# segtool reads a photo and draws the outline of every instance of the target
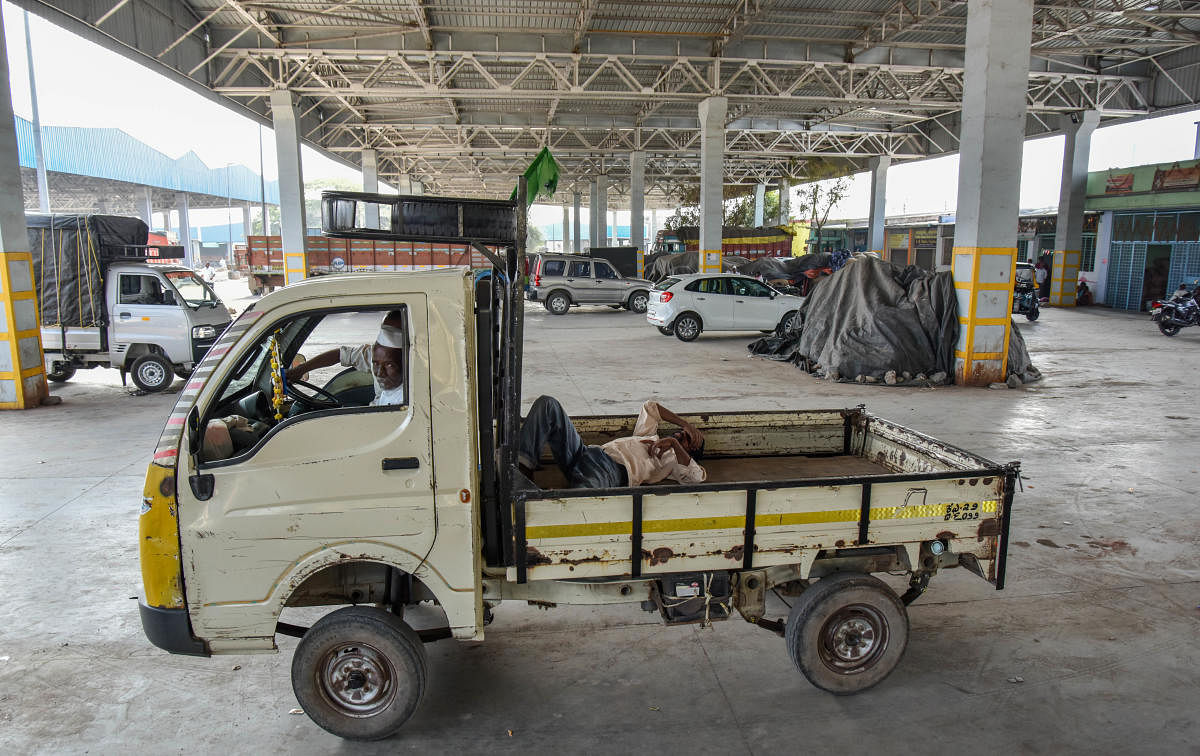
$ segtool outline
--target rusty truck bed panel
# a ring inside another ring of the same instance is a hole
[[[858,410],[690,416],[706,435],[708,482],[698,485],[671,484],[594,491],[564,490],[562,476],[550,464],[534,476],[542,490],[525,490],[517,501],[516,558],[508,576],[516,581],[633,575],[797,564],[804,576],[821,551],[872,545],[905,546],[913,555],[921,543],[941,538],[986,578],[996,583],[1002,525],[1013,473],[985,459]],[[576,418],[586,442],[597,443],[629,433],[635,418]]]

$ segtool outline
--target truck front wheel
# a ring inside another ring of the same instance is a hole
[[[170,386],[174,379],[174,371],[172,365],[162,355],[155,353],[146,353],[137,358],[133,363],[130,370],[131,377],[137,387],[143,391],[152,393],[161,391]]]
[[[870,575],[854,573],[835,573],[819,580],[801,593],[792,607],[786,627],[785,638],[791,660],[813,685],[836,695],[849,695],[871,688],[887,677],[897,665],[906,648],[910,626],[905,606],[887,585]]]
[[[304,634],[293,657],[291,672],[293,690],[303,710],[316,724],[332,734],[351,740],[379,740],[395,734],[414,714],[424,694],[428,675],[426,655],[421,641],[414,631],[399,617],[375,607],[354,606],[341,609],[323,617]]]

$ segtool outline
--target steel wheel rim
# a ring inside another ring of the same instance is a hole
[[[696,322],[690,318],[686,318],[675,324],[674,332],[687,338],[691,337],[697,333],[698,329]]]
[[[384,654],[370,645],[359,643],[339,645],[328,652],[316,670],[317,686],[325,700],[342,714],[357,718],[371,717],[390,706],[396,695],[395,672],[394,667]]]
[[[890,637],[888,621],[876,608],[862,604],[852,604],[841,608],[826,620],[821,628],[817,645],[820,658],[823,664],[833,672],[844,675],[859,674],[874,666],[882,657],[888,646]]]
[[[158,362],[148,361],[140,366],[138,373],[143,382],[149,385],[160,385],[164,380],[166,373]]]
[[[550,306],[551,310],[556,313],[565,312],[569,305],[562,296],[551,297]]]
[[[648,297],[641,295],[633,297],[632,304],[632,308],[637,312],[643,312],[647,309]]]

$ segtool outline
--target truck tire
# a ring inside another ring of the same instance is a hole
[[[294,693],[303,710],[316,724],[332,734],[351,740],[379,740],[395,734],[414,714],[425,692],[428,670],[427,658],[421,641],[415,632],[399,617],[376,607],[354,606],[338,610],[321,618],[301,638],[292,661],[291,676]]]
[[[137,358],[133,363],[130,369],[131,378],[137,387],[143,391],[151,393],[161,391],[170,386],[174,379],[174,373],[172,365],[162,355],[155,353],[146,353]]]
[[[628,307],[631,312],[638,314],[643,314],[646,312],[648,303],[648,291],[639,290],[632,293],[628,300]]]
[[[702,330],[702,323],[697,315],[690,313],[686,313],[677,317],[672,326],[673,332],[678,339],[685,342],[689,342],[693,341],[698,337]]]
[[[547,296],[544,303],[545,308],[554,315],[565,315],[569,310],[571,302],[568,295],[561,291],[554,291]]]
[[[47,371],[46,376],[49,381],[57,383],[62,383],[71,379],[76,374],[76,367],[69,363],[55,361],[52,364],[51,369]]]
[[[835,573],[819,580],[801,593],[791,609],[785,632],[785,640],[792,662],[814,686],[836,695],[851,695],[871,688],[890,674],[904,654],[908,640],[909,622],[905,606],[888,586],[871,575],[855,573]]]

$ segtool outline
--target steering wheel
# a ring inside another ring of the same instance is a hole
[[[325,389],[301,380],[285,381],[284,390],[287,395],[298,402],[315,409],[335,409],[343,406],[340,400],[334,395]],[[311,395],[304,394],[297,390],[297,386],[312,391]]]

